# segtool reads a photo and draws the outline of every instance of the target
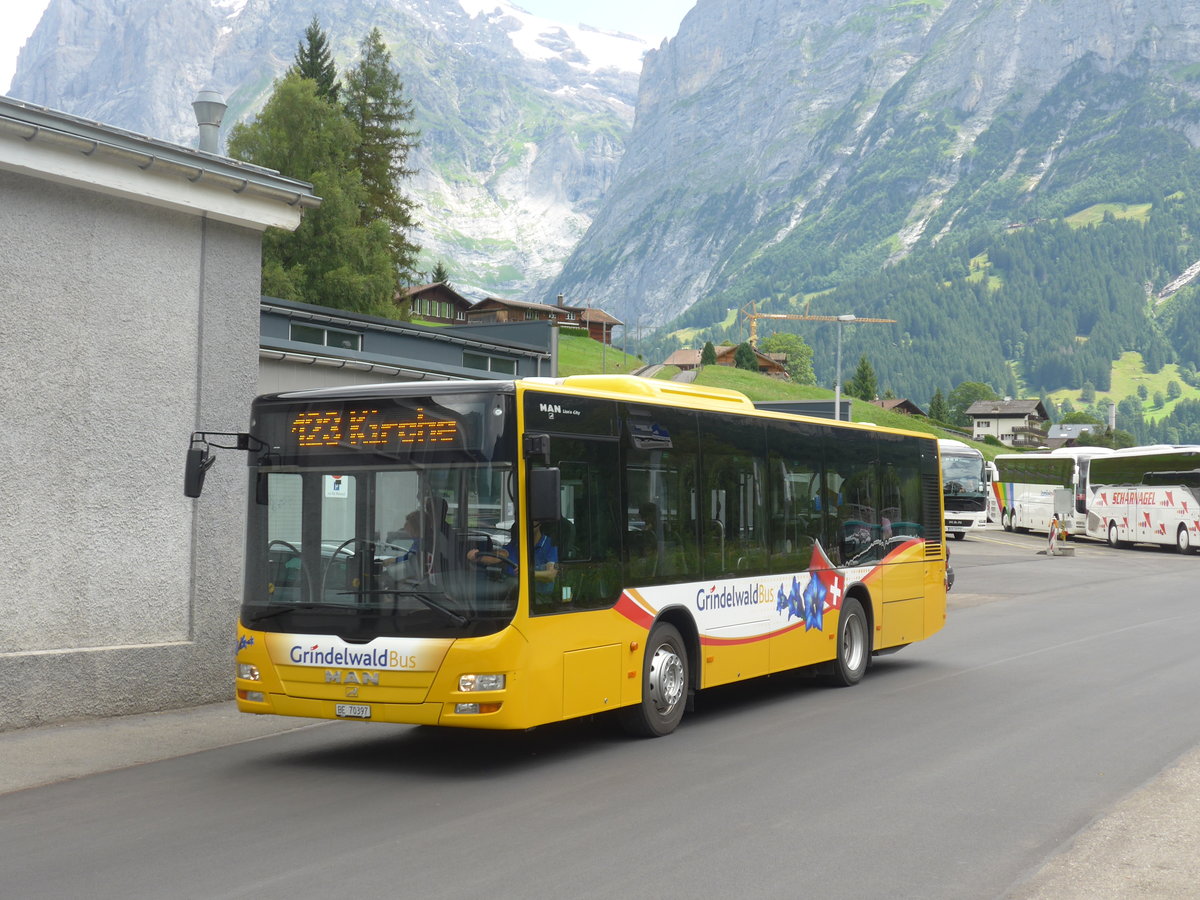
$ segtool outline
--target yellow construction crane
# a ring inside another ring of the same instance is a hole
[[[895,319],[871,318],[852,316],[829,316],[801,314],[787,314],[757,313],[756,308],[756,302],[752,301],[742,308],[741,315],[749,321],[749,342],[751,347],[757,351],[757,320],[762,319],[777,319],[850,323],[898,323]]]
[[[893,319],[871,318],[861,318],[851,314],[833,316],[757,313],[756,305],[753,301],[741,309],[741,314],[749,320],[749,342],[752,348],[757,350],[757,322],[759,318],[833,322],[837,324],[837,339],[834,418],[841,419],[841,401],[842,387],[841,380],[842,358],[842,325],[862,323],[898,323]]]

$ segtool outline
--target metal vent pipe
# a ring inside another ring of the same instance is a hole
[[[220,128],[227,106],[221,93],[210,90],[201,90],[192,104],[199,129],[199,139],[198,150],[212,154],[219,154],[219,138]]]

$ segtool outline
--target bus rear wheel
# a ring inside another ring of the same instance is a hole
[[[647,644],[643,667],[642,699],[639,703],[621,710],[623,727],[632,734],[648,737],[664,736],[675,730],[685,710],[689,681],[687,652],[681,635],[673,625],[661,623],[652,629]]]
[[[1176,547],[1181,554],[1188,554],[1194,551],[1191,543],[1191,537],[1186,524],[1180,524],[1177,534]]]
[[[837,636],[837,658],[833,661],[829,681],[836,686],[852,686],[861,681],[867,669],[870,659],[869,630],[867,620],[860,603],[855,597],[848,597],[843,602],[839,617]]]

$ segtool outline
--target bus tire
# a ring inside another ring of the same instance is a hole
[[[836,686],[853,686],[861,681],[868,667],[871,654],[869,629],[867,620],[860,602],[855,597],[847,597],[843,602],[839,617],[836,638],[837,656],[832,665],[829,682]]]
[[[960,531],[952,534],[956,540],[964,540],[966,536],[965,532]]]
[[[1179,553],[1184,554],[1188,554],[1192,553],[1194,549],[1191,544],[1191,537],[1186,524],[1181,524],[1178,529],[1176,539],[1176,547]]]
[[[1007,509],[1003,511],[1001,519],[1003,530],[1007,532],[1013,532],[1012,515],[1010,510]]]
[[[1117,526],[1115,521],[1110,521],[1107,533],[1107,541],[1110,547],[1119,548],[1124,544],[1118,537]]]
[[[683,715],[686,706],[689,684],[688,657],[684,642],[678,630],[670,624],[660,623],[651,630],[647,643],[643,665],[642,688],[642,701],[621,710],[621,721],[624,728],[633,735],[648,737],[664,736],[675,730]]]

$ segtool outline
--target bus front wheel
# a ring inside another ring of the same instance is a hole
[[[1012,515],[1011,510],[1004,510],[1001,517],[1002,527],[1005,532],[1013,532]]]
[[[638,704],[622,709],[622,723],[626,730],[636,735],[650,737],[664,736],[675,730],[684,713],[689,683],[687,651],[679,631],[670,624],[660,623],[651,630],[647,644],[643,667],[642,700]]]
[[[1109,523],[1107,535],[1107,541],[1110,547],[1117,548],[1121,547],[1123,542],[1118,537],[1117,525],[1116,525],[1115,521]]]
[[[861,681],[866,671],[870,659],[869,630],[867,621],[860,602],[855,597],[848,597],[843,601],[838,623],[837,640],[837,656],[832,665],[830,682],[837,686],[852,686]]]

